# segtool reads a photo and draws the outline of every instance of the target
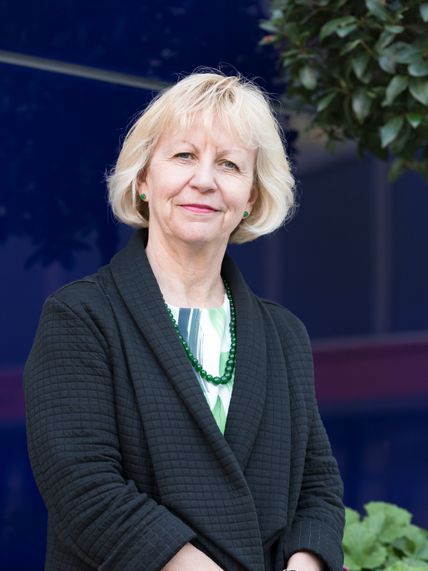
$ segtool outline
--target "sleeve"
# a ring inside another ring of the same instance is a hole
[[[315,393],[313,363],[311,344],[305,327],[301,321],[293,315],[293,339],[288,340],[293,356],[289,363],[295,377],[299,379],[298,390],[307,395],[302,399],[307,403],[305,408],[308,421],[306,449],[304,455],[302,479],[295,515],[292,524],[287,533],[284,557],[286,566],[289,556],[298,551],[310,551],[322,559],[329,571],[343,571],[343,549],[342,544],[344,521],[343,486],[337,464],[332,452],[328,437],[320,416]]]
[[[300,551],[308,551],[312,552],[322,559],[330,571],[342,571],[343,565],[343,552],[342,543],[344,520],[344,509],[342,501],[343,487],[336,462],[332,454],[327,435],[319,415],[316,403],[306,453],[302,485],[295,516],[291,529],[287,535],[285,558],[285,564],[293,553]]]
[[[121,463],[121,454],[116,427],[113,382],[108,347],[104,336],[91,319],[84,318],[57,298],[51,297],[45,303],[33,346],[24,371],[29,456],[37,484],[47,506],[50,519],[61,542],[89,567],[103,571],[121,570],[126,571],[159,571],[182,546],[196,537],[194,531],[167,509],[139,491],[133,481],[124,479]]]

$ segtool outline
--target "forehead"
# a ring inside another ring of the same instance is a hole
[[[252,153],[256,150],[255,146],[248,143],[248,139],[245,141],[230,122],[226,123],[217,117],[205,117],[199,114],[187,120],[176,119],[171,122],[168,127],[161,135],[159,142],[172,144],[189,143],[198,146],[202,146],[208,143],[213,145],[219,149]]]

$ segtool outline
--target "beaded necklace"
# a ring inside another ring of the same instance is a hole
[[[230,287],[224,279],[223,281],[226,293],[230,306],[230,322],[229,326],[231,343],[230,346],[229,355],[225,366],[225,370],[222,376],[215,376],[208,373],[202,366],[195,355],[192,352],[187,342],[181,334],[179,327],[169,306],[165,303],[166,309],[175,330],[190,362],[195,371],[203,378],[207,381],[217,385],[227,384],[232,378],[236,360],[236,347],[237,343],[236,334],[236,327],[235,308]]]

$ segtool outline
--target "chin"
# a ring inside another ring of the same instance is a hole
[[[175,238],[190,245],[192,244],[201,246],[213,244],[227,243],[229,237],[225,236],[223,237],[217,233],[211,232],[207,232],[205,228],[204,231],[191,231],[183,233],[178,234]]]

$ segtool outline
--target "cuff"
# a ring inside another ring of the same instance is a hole
[[[300,551],[310,551],[319,557],[325,564],[328,571],[342,571],[343,567],[343,551],[341,539],[331,528],[327,528],[323,522],[316,520],[302,520],[295,523],[286,535],[284,554],[284,562],[286,563],[293,553]]]

